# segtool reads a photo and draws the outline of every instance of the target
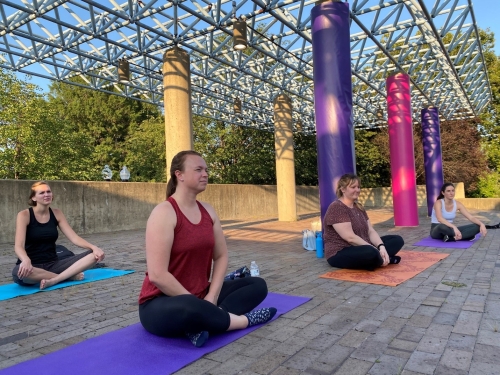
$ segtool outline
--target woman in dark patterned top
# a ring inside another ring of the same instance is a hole
[[[365,210],[357,201],[360,193],[360,180],[355,174],[344,174],[339,181],[336,193],[338,200],[330,204],[324,217],[324,235],[325,257],[331,266],[340,268],[372,270],[381,266],[386,266],[390,263],[398,263],[401,259],[397,254],[404,244],[403,237],[396,235],[379,236],[372,226]]]

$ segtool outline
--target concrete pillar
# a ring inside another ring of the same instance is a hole
[[[172,159],[178,152],[193,149],[193,136],[192,113],[191,96],[190,73],[190,61],[188,53],[177,47],[173,47],[165,52],[163,58],[163,77],[165,124],[166,148],[167,181],[170,175],[170,164]]]
[[[443,169],[441,147],[440,132],[439,113],[438,108],[432,106],[422,109],[421,113],[422,129],[422,136],[424,163],[426,186],[426,191],[428,215],[430,217],[432,213],[432,208],[440,193],[440,189],[444,183]]]
[[[349,4],[337,1],[325,1],[316,3],[311,12],[313,62],[314,98],[317,141],[319,192],[320,198],[321,218],[323,219],[329,205],[337,198],[335,192],[338,181],[343,174],[350,173],[355,173],[354,130],[352,118],[352,92],[351,69],[349,11]]]
[[[388,114],[388,121],[390,156],[393,200],[394,220],[396,226],[419,226],[416,186],[416,180],[412,118],[410,83],[409,75],[398,72],[386,78]]]
[[[288,96],[281,94],[276,97],[274,101],[275,150],[276,154],[276,169],[277,187],[278,211],[279,221],[297,221],[296,202],[296,194],[295,175],[294,160],[293,137],[292,102]]]

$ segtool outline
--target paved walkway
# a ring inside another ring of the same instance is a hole
[[[238,374],[247,375],[264,374],[283,375],[308,374],[312,375],[335,374],[476,374],[500,374],[500,230],[490,230],[487,237],[477,242],[468,250],[418,248],[410,245],[428,234],[429,220],[423,216],[419,228],[394,228],[391,210],[368,211],[372,222],[380,234],[396,233],[402,235],[407,244],[404,248],[410,250],[447,252],[450,256],[398,287],[390,287],[322,279],[317,276],[331,269],[326,262],[301,248],[301,230],[310,227],[312,216],[296,223],[264,222],[225,222],[224,227],[230,251],[230,270],[257,260],[270,291],[314,297],[311,301],[237,341],[206,356],[181,370],[177,374]],[[89,235],[85,237],[102,247],[107,252],[106,264],[113,268],[136,269],[136,273],[122,277],[0,302],[0,369],[138,322],[137,298],[145,269],[144,234],[142,230]],[[11,283],[10,273],[14,262],[13,244],[0,244],[0,284]],[[487,222],[496,223],[500,220],[495,212],[474,212]],[[443,281],[463,283],[463,287],[446,286]]]

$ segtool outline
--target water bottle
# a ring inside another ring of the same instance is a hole
[[[260,271],[258,266],[255,261],[252,261],[251,264],[250,269],[250,273],[252,277],[259,276],[260,276]]]
[[[323,244],[322,232],[321,231],[317,231],[316,234],[316,252],[317,258],[323,258],[324,255]]]

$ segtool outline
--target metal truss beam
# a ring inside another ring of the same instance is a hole
[[[165,50],[177,45],[183,48],[190,54],[193,92],[193,113],[239,125],[269,130],[273,128],[273,98],[280,93],[286,93],[292,99],[295,121],[301,120],[303,132],[314,131],[312,38],[309,14],[315,2],[311,0],[145,0],[0,0],[0,67],[36,76],[69,83],[162,106],[162,56]],[[471,0],[353,0],[351,4],[351,62],[353,78],[354,125],[360,128],[381,127],[380,111],[385,112],[385,77],[396,70],[409,73],[412,84],[412,98],[415,120],[419,118],[420,107],[431,104],[438,106],[444,118],[450,119],[476,116],[486,107],[492,96]],[[249,47],[241,52],[232,50],[232,24],[238,18],[247,22]],[[131,64],[132,80],[126,84],[118,84],[116,77],[118,59],[126,58]],[[232,101],[238,97],[243,101],[243,115],[233,114]]]

